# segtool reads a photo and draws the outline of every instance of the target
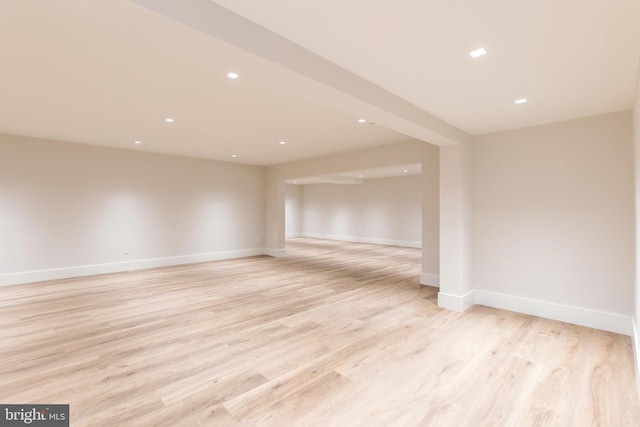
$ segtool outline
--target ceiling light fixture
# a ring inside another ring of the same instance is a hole
[[[407,173],[408,173],[408,170],[406,169],[402,172]]]
[[[238,74],[233,72],[229,72],[227,75],[227,77],[231,79],[235,79],[239,77],[239,75]]]
[[[174,121],[174,119],[172,118],[167,118],[166,117],[165,122],[169,123],[173,123]]]
[[[363,175],[358,175],[358,178],[363,178]]]
[[[479,57],[487,54],[487,52],[484,48],[480,48],[470,52],[470,56],[473,58],[477,58]]]
[[[232,154],[231,157],[233,158],[237,158],[237,155],[236,154]]]
[[[362,118],[358,119],[358,122],[361,123],[365,123],[366,121],[366,119]]]
[[[518,99],[514,101],[516,105],[517,104],[522,104],[527,102],[527,99],[525,98],[520,98],[522,99]]]
[[[279,144],[281,145],[285,145],[286,143],[286,141],[280,141]]]
[[[141,144],[141,141],[137,140],[135,140],[134,143],[137,144]]]

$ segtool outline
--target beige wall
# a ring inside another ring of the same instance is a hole
[[[631,114],[627,112],[617,113],[483,136],[476,138],[473,160],[473,261],[472,276],[475,289],[535,300],[628,316],[633,313],[634,254],[633,181]]]
[[[303,187],[299,185],[287,184],[286,186],[285,201],[285,225],[286,223],[285,231],[287,237],[298,237],[302,232],[302,217],[303,219],[302,193]]]
[[[635,101],[633,112],[634,163],[635,171],[635,261],[635,285],[634,289],[635,295],[634,301],[635,305],[635,310],[634,317],[635,329],[636,373],[638,377],[638,385],[640,388],[640,291],[640,68],[636,85]]]
[[[253,254],[263,248],[264,168],[68,143],[0,135],[0,275],[0,284],[47,278],[100,272]],[[39,275],[28,272],[52,269],[62,269]]]
[[[413,175],[388,178],[366,180],[364,184],[354,185],[323,184],[307,185],[303,186],[303,202],[302,206],[303,216],[303,233],[314,237],[387,244],[392,244],[421,247],[422,233],[422,212],[421,175]],[[437,195],[433,195],[428,200],[437,201]]]

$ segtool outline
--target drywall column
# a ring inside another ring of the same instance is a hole
[[[439,147],[428,144],[423,144],[422,151],[421,202],[422,232],[422,272],[420,278],[420,283],[424,285],[435,286],[440,286],[439,234],[439,216],[440,212],[439,201]]]
[[[470,179],[471,173],[471,143],[461,143],[454,146],[440,147],[440,291],[438,295],[438,306],[453,310],[462,311],[474,304],[474,297],[470,279],[471,257],[471,231],[470,227],[471,185]]]
[[[285,184],[285,238],[296,237],[300,237],[302,232],[302,186],[293,184]]]
[[[286,256],[285,241],[285,181],[274,175],[273,170],[269,170],[266,175],[265,186],[265,193],[266,197],[265,202],[265,254],[276,257],[282,256]]]

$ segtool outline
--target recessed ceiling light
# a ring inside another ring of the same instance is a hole
[[[169,123],[173,123],[174,121],[174,119],[172,118],[167,118],[166,117],[165,122]]]
[[[476,58],[487,54],[487,52],[484,48],[480,48],[470,52],[470,56],[473,58]]]
[[[358,175],[358,178],[363,178],[363,175]]]
[[[407,173],[408,173],[408,170],[406,169],[402,172]]]
[[[527,102],[527,99],[523,98],[520,99],[516,100],[515,99],[515,104],[522,104]]]
[[[285,145],[286,143],[286,141],[280,141],[279,144],[281,145]]]
[[[227,77],[231,79],[235,79],[239,77],[239,75],[238,74],[233,72],[229,72],[227,75]]]
[[[357,120],[359,121],[357,122],[361,123],[365,123],[366,121],[366,119],[362,118]]]
[[[231,157],[233,158],[237,158],[237,155],[236,154],[232,154]]]
[[[141,141],[137,140],[135,140],[134,143],[137,144],[141,144]]]

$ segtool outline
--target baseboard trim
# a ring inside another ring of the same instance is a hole
[[[440,279],[439,275],[427,273],[422,273],[420,277],[420,284],[428,286],[439,287],[440,283]]]
[[[330,240],[343,241],[357,243],[363,243],[403,247],[420,248],[422,247],[422,241],[412,241],[396,240],[376,238],[363,237],[339,235],[311,233],[304,232],[299,236],[301,237],[323,239]]]
[[[281,257],[286,256],[287,252],[286,249],[281,249],[265,248],[263,254],[266,255],[273,257]]]
[[[458,295],[441,292],[438,293],[438,305],[439,307],[461,312],[466,310],[474,304],[474,292],[470,291],[462,295]]]
[[[262,247],[253,249],[226,251],[159,258],[137,260],[89,265],[58,268],[23,272],[0,274],[0,286],[4,286],[44,281],[120,272],[168,266],[213,261],[253,256],[264,255],[265,251]]]
[[[292,233],[287,233],[285,234],[285,238],[294,238],[303,237],[303,234],[299,232],[296,232]]]
[[[475,304],[483,305],[537,316],[545,318],[627,335],[634,336],[633,318],[626,316],[578,307],[559,304],[546,301],[537,300],[481,290],[475,290]]]

